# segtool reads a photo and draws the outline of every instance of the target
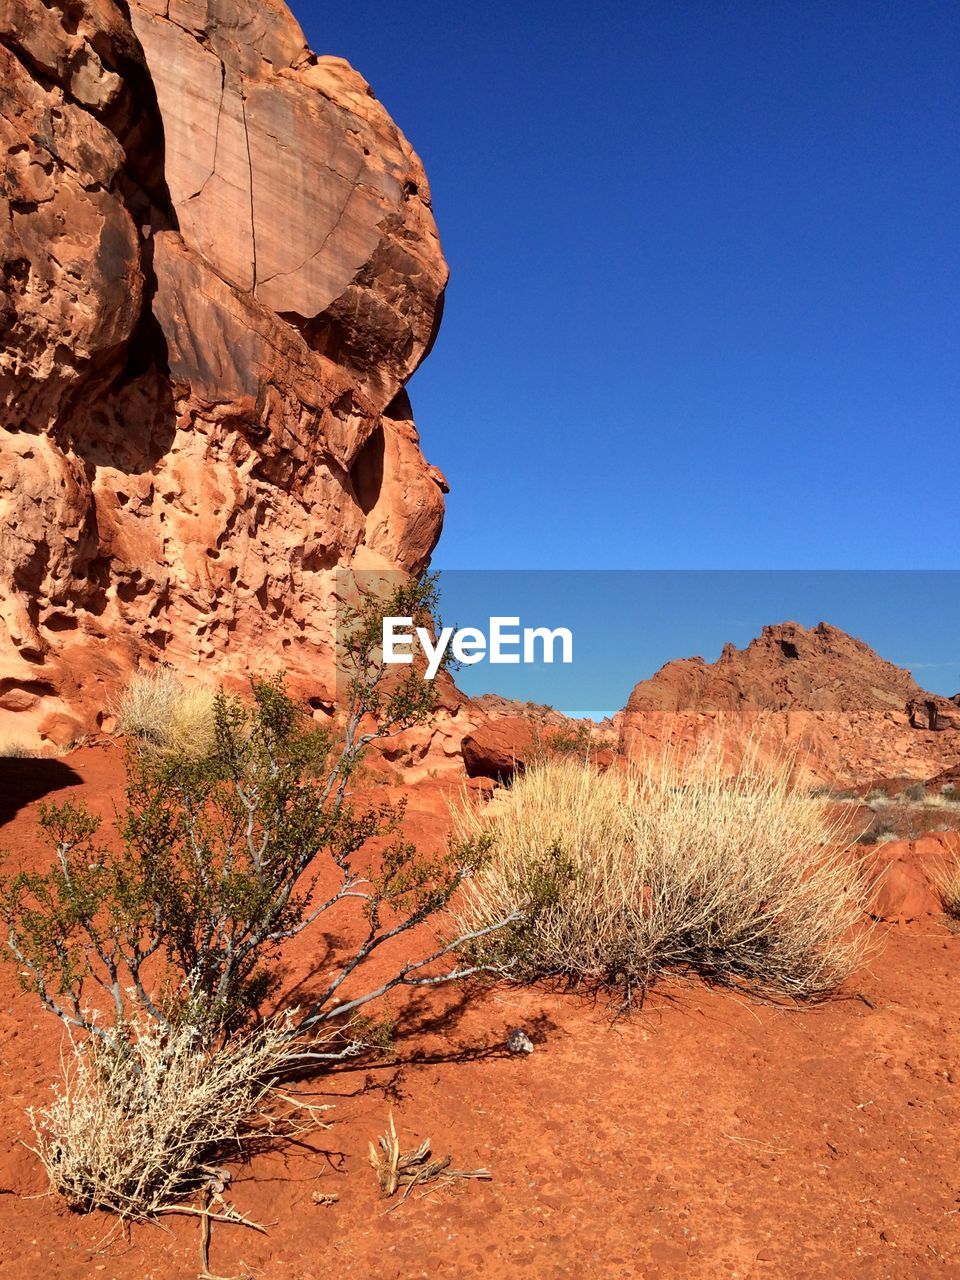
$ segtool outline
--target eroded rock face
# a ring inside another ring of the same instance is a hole
[[[404,384],[434,341],[447,277],[421,163],[363,79],[340,59],[314,57],[290,12],[275,0],[133,0],[128,10],[108,0],[67,0],[48,9],[32,0],[0,2],[0,140],[5,158],[0,228],[0,712],[16,714],[17,728],[64,741],[91,727],[136,663],[156,656],[215,677],[283,666],[304,683],[327,683],[337,566],[413,570],[426,562],[440,532],[445,484],[421,454]]]
[[[890,777],[926,779],[960,760],[960,729],[955,702],[923,691],[908,672],[881,658],[863,642],[825,623],[808,630],[792,622],[768,627],[743,651],[727,644],[717,662],[708,665],[701,657],[673,661],[634,688],[622,717],[620,747],[626,754],[639,755],[668,741],[684,752],[706,742],[719,743],[733,764],[752,745],[771,757],[795,751],[802,774],[810,779],[843,783]]]

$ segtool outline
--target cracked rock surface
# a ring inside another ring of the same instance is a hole
[[[65,742],[97,727],[114,693],[137,664],[157,658],[213,679],[285,667],[298,683],[328,690],[337,567],[413,570],[427,562],[442,526],[444,478],[423,459],[404,384],[431,347],[439,321],[446,275],[422,164],[367,84],[344,60],[313,56],[295,19],[275,0],[73,0],[4,0],[0,6],[0,328],[0,709],[6,733]]]

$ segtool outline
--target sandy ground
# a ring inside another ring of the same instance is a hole
[[[214,1227],[211,1267],[221,1277],[247,1274],[269,1280],[447,1277],[960,1277],[960,1018],[957,1006],[960,936],[938,918],[920,925],[884,929],[883,950],[850,989],[850,998],[806,1012],[773,1008],[694,984],[659,989],[633,1016],[612,1022],[608,1009],[571,994],[504,988],[434,991],[399,1004],[398,1060],[339,1069],[315,1081],[313,1099],[335,1104],[329,1131],[235,1167],[234,1202],[268,1227],[266,1236],[235,1227]],[[199,1223],[187,1217],[119,1233],[106,1215],[70,1213],[44,1192],[44,1177],[30,1150],[24,1108],[44,1099],[57,1069],[60,1025],[17,988],[13,968],[0,967],[0,1274],[7,1280],[43,1277],[178,1280],[199,1275]],[[42,793],[81,795],[108,817],[123,780],[118,752],[91,747],[57,762],[0,760],[0,844],[27,864],[48,856],[36,837],[36,803]],[[490,1168],[492,1182],[462,1182],[384,1211],[366,1155],[366,1143],[383,1131],[391,1108],[404,1148],[432,1137],[435,1153],[452,1152],[455,1166]],[[427,783],[410,795],[412,831],[431,843],[443,832],[443,805]],[[537,1046],[530,1056],[514,1057],[503,1046],[510,1027],[525,1027]],[[308,938],[290,960],[292,977],[306,974],[317,947]],[[340,1196],[331,1207],[313,1203],[314,1191]]]

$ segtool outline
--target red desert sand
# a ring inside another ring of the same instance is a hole
[[[841,1000],[804,1011],[773,1007],[693,983],[662,985],[630,1016],[613,1021],[609,1007],[572,994],[499,985],[466,995],[460,988],[418,993],[393,1005],[399,1020],[396,1060],[339,1067],[310,1086],[314,1101],[335,1104],[330,1130],[235,1166],[231,1200],[268,1233],[217,1224],[212,1231],[211,1268],[218,1276],[262,1275],[273,1280],[323,1280],[327,1277],[559,1277],[563,1276],[830,1277],[850,1273],[907,1280],[960,1274],[960,1194],[956,1142],[960,1121],[960,1016],[955,998],[960,936],[938,913],[883,928],[883,949]],[[194,1280],[198,1272],[199,1221],[185,1216],[123,1230],[106,1214],[76,1215],[47,1193],[23,1111],[44,1098],[58,1070],[59,1024],[16,988],[13,970],[0,968],[0,1056],[3,1073],[0,1179],[0,1266],[3,1276],[115,1277],[119,1280]],[[92,747],[56,761],[1,760],[5,845],[26,865],[39,865],[50,855],[36,834],[38,792],[52,786],[51,798],[83,797],[108,820],[122,795],[122,755],[116,748]],[[457,1168],[489,1168],[492,1181],[464,1181],[424,1194],[418,1189],[387,1213],[366,1155],[392,1110],[404,1151],[431,1137],[435,1154],[452,1153]],[[428,849],[442,839],[447,813],[443,784],[424,782],[409,792],[408,831]],[[287,957],[291,980],[309,991],[318,941],[306,934]],[[535,1052],[513,1055],[505,1042],[514,1027],[525,1028]]]

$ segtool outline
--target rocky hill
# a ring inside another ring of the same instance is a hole
[[[863,642],[824,622],[811,630],[792,622],[764,627],[762,634],[742,650],[728,644],[715,664],[696,657],[671,662],[634,688],[622,718],[620,747],[631,755],[666,741],[685,749],[704,741],[719,741],[734,758],[753,740],[765,751],[797,750],[810,776],[833,781],[862,781],[866,778],[901,777],[929,778],[960,760],[960,709],[956,701],[924,692],[907,671],[883,659]]]
[[[412,569],[426,562],[442,527],[444,478],[423,460],[404,385],[435,339],[447,276],[422,165],[370,88],[343,60],[312,55],[295,20],[279,0],[71,0],[57,7],[12,0],[0,10],[0,140],[5,156],[0,235],[0,710],[15,715],[16,729],[64,742],[97,726],[111,693],[137,662],[154,657],[217,677],[241,673],[250,661],[285,666],[302,685],[321,684],[330,649],[336,566]]]

